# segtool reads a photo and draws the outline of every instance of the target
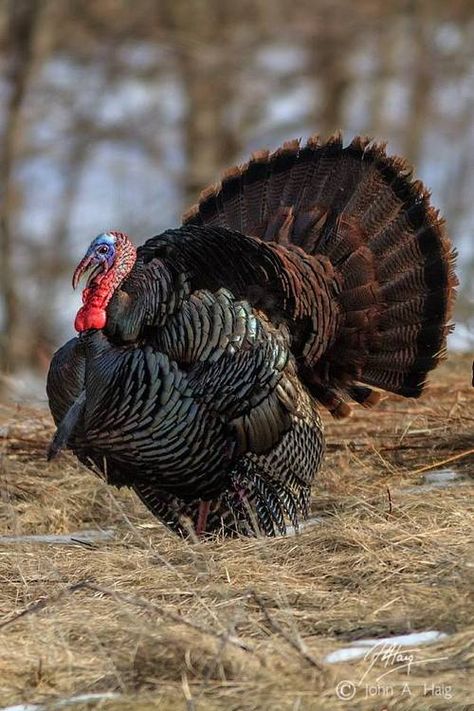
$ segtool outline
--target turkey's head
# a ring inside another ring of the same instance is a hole
[[[103,329],[107,321],[106,308],[115,291],[129,274],[136,261],[136,248],[126,234],[118,232],[107,232],[99,235],[92,241],[84,257],[78,265],[73,275],[72,284],[75,289],[81,278],[87,274],[87,282],[82,294],[83,304],[76,315],[75,324],[75,329],[80,332],[90,329]]]

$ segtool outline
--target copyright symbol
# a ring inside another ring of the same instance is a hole
[[[341,680],[337,685],[336,689],[336,693],[338,698],[345,701],[352,700],[356,693],[357,689],[355,685],[352,681],[348,680]]]

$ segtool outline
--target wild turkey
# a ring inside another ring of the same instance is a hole
[[[185,215],[182,226],[152,238],[136,250],[125,233],[109,232],[95,238],[73,276],[74,287],[85,272],[91,270],[75,324],[78,334],[54,355],[47,382],[50,407],[58,429],[50,449],[50,457],[67,445],[89,467],[104,474],[110,484],[131,486],[150,510],[171,529],[186,534],[191,524],[198,533],[285,533],[288,521],[295,525],[308,514],[311,484],[323,458],[324,440],[317,402],[337,417],[348,415],[351,400],[369,407],[379,399],[371,386],[409,397],[419,397],[428,373],[444,355],[456,280],[453,271],[454,256],[441,219],[429,203],[429,195],[400,158],[386,156],[384,147],[357,137],[345,149],[338,134],[323,144],[313,136],[304,147],[292,140],[273,153],[258,151],[247,164],[227,171],[221,183],[204,191],[198,204]]]

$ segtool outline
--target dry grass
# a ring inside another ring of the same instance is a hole
[[[0,546],[0,697],[0,704],[55,700],[82,693],[117,692],[117,698],[98,702],[102,709],[349,709],[474,709],[473,536],[474,402],[468,358],[456,358],[439,370],[428,394],[419,403],[388,396],[374,412],[359,410],[349,422],[327,422],[328,456],[314,493],[314,512],[325,520],[290,538],[189,543],[175,538],[151,517],[130,492],[112,490],[77,465],[68,454],[52,465],[44,461],[44,448],[52,430],[49,418],[29,409],[0,408],[0,445],[2,449],[0,534],[61,533],[99,527],[116,529],[115,540],[93,546],[20,543]],[[323,656],[357,639],[430,629],[449,634],[441,643],[420,648],[410,674],[405,669],[376,663],[365,680],[372,684],[384,670],[393,672],[381,684],[391,684],[394,693],[366,700],[364,683],[351,702],[339,701],[335,688],[342,679],[357,681],[368,668],[368,660],[328,665]],[[447,488],[415,491],[423,481],[422,468],[456,456],[451,465],[467,480]],[[450,694],[425,694],[423,683],[435,690],[452,686]]]

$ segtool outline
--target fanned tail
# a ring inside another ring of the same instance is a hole
[[[370,407],[378,399],[371,386],[408,396],[419,397],[428,374],[444,356],[457,282],[453,269],[455,257],[442,220],[430,203],[429,194],[420,181],[412,179],[412,171],[401,158],[387,156],[384,146],[358,136],[344,149],[339,133],[325,143],[313,136],[303,148],[298,141],[290,141],[273,153],[262,151],[255,153],[247,164],[227,170],[221,183],[204,191],[199,202],[186,213],[183,224],[228,229],[272,243],[280,256],[286,247],[292,270],[302,251],[323,265],[328,259],[334,269],[334,297],[339,315],[336,333],[328,339],[324,355],[311,351],[312,332],[299,330],[296,347],[305,357],[300,360],[300,373],[313,394],[337,416],[349,413],[348,398]],[[318,288],[314,292],[314,310],[318,309]]]

